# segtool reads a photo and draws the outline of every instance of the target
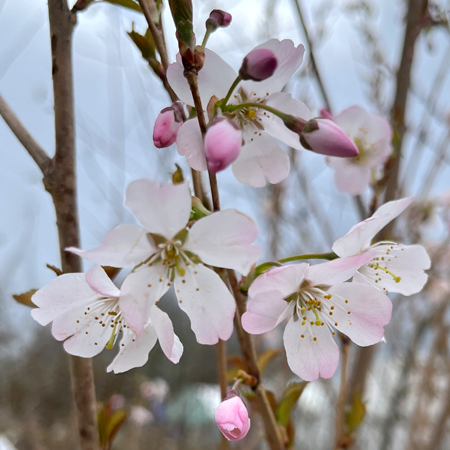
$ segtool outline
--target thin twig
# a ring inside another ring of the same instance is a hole
[[[44,175],[46,173],[52,160],[28,131],[5,100],[0,93],[0,114],[3,118],[8,126],[30,155],[34,160]]]
[[[347,375],[348,359],[350,347],[350,340],[347,336],[340,334],[341,342],[342,340],[341,355],[341,368],[340,387],[338,399],[336,407],[336,422],[335,445],[335,450],[339,450],[343,448],[342,441],[344,434],[345,403],[346,395],[347,379]]]

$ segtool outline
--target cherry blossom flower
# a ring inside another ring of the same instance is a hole
[[[132,225],[121,225],[111,230],[99,247],[85,251],[74,248],[67,249],[96,264],[118,267],[136,267],[123,283],[120,301],[120,306],[128,325],[140,336],[144,329],[149,312],[153,306],[168,290],[173,284],[180,308],[187,313],[198,342],[204,344],[216,344],[219,339],[226,340],[232,335],[235,307],[234,299],[218,274],[203,264],[237,270],[246,276],[260,255],[260,248],[252,245],[257,235],[257,228],[250,218],[233,209],[219,211],[197,221],[188,231],[187,226],[191,210],[191,195],[188,183],[159,185],[150,179],[141,179],[133,182],[127,187],[126,204],[133,212],[143,227]]]
[[[371,253],[348,258],[343,258],[311,266],[305,263],[282,267],[271,270],[256,279],[249,289],[251,300],[248,305],[248,311],[242,316],[242,324],[247,333],[260,334],[271,330],[285,319],[289,320],[284,332],[284,343],[286,350],[288,363],[292,371],[304,380],[311,381],[319,377],[328,378],[332,377],[337,368],[339,360],[339,349],[333,338],[335,328],[346,335],[359,346],[368,346],[378,343],[383,338],[384,328],[391,320],[392,305],[388,297],[378,290],[367,284],[357,283],[344,283],[364,264],[373,257]]]
[[[233,174],[240,182],[257,187],[265,186],[267,178],[270,183],[278,183],[288,176],[290,165],[288,156],[279,146],[275,138],[296,149],[302,149],[298,135],[284,126],[282,119],[260,108],[252,107],[237,110],[231,113],[224,113],[227,117],[235,121],[242,130],[243,146],[239,157],[232,165]],[[301,102],[292,98],[290,94],[281,91],[293,74],[303,62],[304,46],[295,47],[292,41],[272,39],[255,48],[271,50],[277,57],[278,65],[273,75],[265,80],[258,82],[251,80],[241,81],[233,92],[229,104],[234,105],[249,103],[258,103],[278,109],[287,114],[292,114],[308,121],[312,117],[309,109]],[[202,104],[205,110],[212,97],[224,99],[237,76],[235,71],[215,53],[205,48],[205,64],[198,76],[198,81]],[[186,157],[188,164],[193,168],[200,171],[206,170],[207,166],[204,154],[202,138],[197,120],[187,120],[178,131],[177,144],[179,154]],[[181,101],[189,105],[193,105],[192,95],[184,75],[180,55],[177,55],[177,61],[169,66],[167,74],[169,82]]]
[[[239,392],[235,389],[229,389],[225,398],[215,412],[215,420],[220,430],[227,440],[232,441],[238,441],[242,439],[247,435],[250,428],[250,421],[247,409],[244,403],[240,397]]]
[[[359,155],[354,158],[345,159],[331,157],[327,157],[326,162],[334,171],[334,178],[335,184],[338,190],[354,195],[363,193],[370,183],[373,171],[383,164],[387,158],[392,152],[392,148],[390,144],[392,137],[391,128],[387,120],[382,117],[374,115],[370,116],[361,106],[352,106],[335,116],[333,120],[347,135],[353,139],[359,151]],[[327,112],[322,112],[322,115],[331,119],[331,115]]]
[[[426,251],[422,246],[416,245],[407,246],[388,241],[378,242],[372,245],[371,242],[377,233],[387,224],[399,215],[411,204],[413,197],[409,197],[400,200],[389,202],[383,205],[368,219],[355,225],[346,235],[335,242],[332,248],[335,253],[341,257],[356,255],[372,254],[373,258],[362,266],[355,275],[354,281],[367,283],[378,288],[386,293],[395,292],[408,296],[421,291],[426,282],[428,277],[423,271],[429,269],[431,264],[430,259]]]
[[[101,266],[95,266],[85,274],[81,273],[63,274],[35,293],[32,300],[38,307],[31,312],[33,318],[42,325],[52,322],[52,334],[57,340],[64,341],[64,348],[70,354],[83,357],[92,357],[100,353],[104,348],[111,349],[120,335],[119,352],[107,369],[108,372],[120,373],[135,367],[141,367],[147,362],[149,353],[158,339],[165,355],[174,363],[178,363],[183,351],[183,346],[174,332],[172,323],[167,314],[154,305],[151,307],[140,340],[127,324],[120,308],[120,291],[109,278]]]

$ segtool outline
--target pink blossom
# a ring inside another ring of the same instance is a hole
[[[334,179],[337,189],[353,195],[361,194],[370,185],[372,176],[376,174],[376,169],[381,166],[392,152],[391,142],[392,136],[391,128],[387,120],[382,117],[374,115],[370,116],[364,109],[359,106],[352,106],[339,114],[334,118],[334,122],[354,141],[359,151],[359,155],[354,158],[345,160],[331,157],[327,157],[327,163],[334,171]]]
[[[98,354],[105,348],[112,348],[120,335],[119,352],[106,371],[118,373],[142,366],[147,362],[149,353],[158,340],[165,355],[174,363],[178,363],[183,351],[183,346],[174,332],[171,320],[167,314],[153,304],[150,308],[145,325],[139,341],[124,319],[119,300],[121,293],[100,266],[95,266],[85,274],[79,273],[63,274],[34,294],[33,301],[38,307],[31,312],[33,318],[42,325],[52,322],[52,334],[57,340],[64,341],[64,349],[73,356],[92,357]]]
[[[250,421],[247,409],[244,403],[240,397],[238,391],[234,389],[230,389],[227,394],[227,395],[215,412],[215,420],[222,434],[230,441],[238,441],[244,438],[247,434],[250,428]]]
[[[412,202],[413,196],[384,204],[369,218],[355,225],[346,235],[335,242],[332,248],[335,253],[341,257],[348,257],[354,255],[360,255],[373,254],[372,258],[360,267],[354,277],[354,281],[368,284],[386,293],[395,292],[408,296],[421,291],[427,281],[428,275],[423,271],[430,268],[431,261],[426,251],[422,246],[416,245],[407,246],[388,241],[372,243],[373,239],[384,226],[401,214]]]
[[[241,79],[245,80],[262,81],[272,76],[274,73],[278,65],[277,59],[274,53],[270,49],[262,48],[258,48],[251,51],[244,59],[239,71],[239,75]]]
[[[276,139],[298,150],[302,150],[298,135],[284,126],[283,120],[259,107],[236,110],[227,116],[241,128],[243,144],[240,154],[231,166],[237,181],[257,187],[264,187],[267,181],[274,184],[282,181],[288,176],[290,168],[289,157],[276,141]],[[308,121],[311,117],[311,113],[305,105],[287,93],[281,91],[303,61],[304,47],[300,45],[296,47],[292,41],[272,39],[254,49],[268,49],[276,55],[279,64],[272,76],[262,81],[242,80],[231,95],[229,105],[237,105],[250,102],[269,106],[304,119]],[[199,73],[198,80],[202,104],[205,110],[212,96],[223,100],[237,76],[236,72],[215,53],[205,48],[205,65]],[[200,171],[207,169],[201,134],[197,120],[187,120],[180,129],[176,141],[179,154],[185,156],[190,167]],[[181,60],[181,56],[177,54],[177,61],[169,66],[167,74],[170,84],[182,102],[193,106],[192,95],[183,73],[184,69]]]
[[[246,275],[259,257],[261,249],[253,244],[257,236],[257,227],[249,217],[233,209],[223,210],[198,220],[191,228],[187,229],[192,205],[190,189],[188,183],[159,185],[148,178],[133,181],[128,187],[126,194],[126,205],[132,210],[142,226],[122,225],[110,231],[101,245],[88,251],[75,248],[66,249],[96,264],[118,267],[135,267],[122,284],[120,299],[120,308],[131,329],[139,336],[143,333],[151,309],[169,289],[173,284],[179,306],[189,317],[198,342],[204,344],[216,344],[219,339],[228,340],[232,333],[235,304],[233,297],[219,275],[207,266],[211,266],[234,269]]]
[[[204,143],[206,159],[208,164],[208,168],[211,172],[216,173],[225,169],[236,160],[240,153],[242,141],[241,130],[231,121],[227,119],[218,117],[214,121],[208,129],[206,134]]]
[[[258,277],[249,289],[250,300],[247,311],[242,318],[242,326],[248,333],[259,334],[270,331],[285,319],[289,320],[284,332],[284,341],[288,363],[292,371],[304,380],[311,381],[319,377],[326,378],[332,377],[337,368],[339,360],[339,349],[333,338],[335,328],[346,335],[359,346],[366,346],[376,344],[383,338],[385,327],[391,320],[392,305],[388,297],[378,290],[367,284],[345,282],[355,274],[358,269],[372,258],[372,253],[347,258],[342,258],[313,266],[303,263],[274,269]]]
[[[155,122],[153,133],[153,139],[154,145],[158,148],[163,148],[168,147],[174,143],[175,143],[178,131],[183,123],[181,112],[183,108],[179,102],[175,102],[171,107],[165,108],[159,114]]]
[[[346,158],[358,156],[358,149],[355,144],[345,133],[345,132],[332,121],[324,118],[315,118],[308,122],[303,128],[300,139],[302,144],[309,149],[316,153],[342,158]]]

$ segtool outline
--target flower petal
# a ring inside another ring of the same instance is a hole
[[[357,224],[343,237],[337,240],[333,245],[332,250],[341,257],[354,255],[368,248],[375,235],[391,221],[404,211],[412,201],[414,197],[409,197],[400,200],[389,202],[383,205],[369,218]]]
[[[260,119],[260,124],[264,127],[265,131],[273,137],[298,150],[304,149],[300,143],[299,135],[288,129],[279,117],[269,112],[259,109],[257,112],[257,118]],[[278,92],[269,96],[264,103],[287,114],[291,114],[306,120],[307,122],[312,118],[312,114],[305,104],[296,99],[292,98],[291,94],[283,92]]]
[[[191,208],[191,196],[188,183],[158,185],[156,182],[148,179],[139,179],[129,184],[126,193],[126,204],[132,211],[146,230],[152,233],[160,235],[168,239],[172,238],[181,230],[185,227],[189,219]]]
[[[242,317],[242,325],[245,331],[252,334],[261,334],[269,331],[276,327],[281,321],[293,314],[294,302],[287,303],[283,298],[283,295],[278,291],[267,291],[269,292],[260,293],[253,297],[248,304],[248,308]]]
[[[217,343],[219,339],[228,340],[232,334],[233,328],[233,321],[235,310],[235,304],[234,299],[221,279],[215,272],[201,265],[196,265],[192,268],[187,266],[185,277],[176,276],[175,281],[175,289],[180,308],[189,316],[191,323],[191,327],[195,334],[198,342],[202,344],[212,345]]]
[[[98,293],[106,297],[120,297],[120,291],[108,276],[102,267],[97,265],[91,268],[86,274],[86,281],[93,290]]]
[[[56,278],[35,293],[32,298],[33,303],[39,307],[32,310],[30,315],[39,323],[45,326],[56,318],[77,307],[86,305],[88,303],[95,301],[96,294],[85,280],[85,274],[79,273],[73,273],[69,274],[64,274]]]
[[[352,195],[362,194],[369,185],[371,178],[371,171],[366,165],[362,165],[355,164],[342,158],[329,158],[335,160],[339,160],[340,163],[334,164],[334,182],[337,189],[342,192],[346,192]],[[332,165],[327,158],[328,165]]]
[[[150,312],[156,303],[168,290],[171,284],[166,275],[166,270],[162,264],[157,264],[150,266],[145,266],[138,269],[126,277],[121,287],[120,308],[127,324],[136,334],[139,339],[150,317]]]
[[[78,255],[82,258],[100,265],[123,268],[124,267],[132,267],[146,260],[156,249],[146,236],[146,230],[140,227],[133,225],[128,224],[118,226],[109,232],[100,246],[90,250],[83,250],[73,247],[66,248],[66,250]]]
[[[144,331],[140,339],[136,339],[136,335],[129,329],[125,331],[122,339],[119,345],[119,352],[107,369],[107,372],[122,373],[136,367],[142,367],[148,360],[149,353],[155,345],[157,340],[157,335],[155,330],[150,324]]]
[[[339,349],[333,338],[331,333],[327,326],[310,326],[309,321],[315,321],[314,315],[310,310],[307,314],[308,323],[302,326],[302,322],[293,318],[287,324],[284,334],[284,342],[289,366],[294,373],[304,380],[309,381],[313,381],[320,377],[328,379],[334,375],[339,363]]]
[[[287,297],[293,293],[298,291],[304,280],[306,270],[308,269],[309,264],[305,263],[301,263],[272,269],[258,277],[252,284],[249,289],[249,297],[254,298],[257,294],[272,291],[279,291],[281,294],[281,298]]]
[[[183,352],[183,347],[177,336],[175,335],[172,322],[167,314],[161,310],[156,305],[151,309],[150,316],[151,323],[156,332],[161,348],[168,359],[174,363],[178,363]]]
[[[274,52],[277,58],[278,62],[277,68],[272,76],[263,81],[257,82],[249,80],[241,83],[240,86],[250,95],[255,93],[261,97],[267,95],[281,91],[295,72],[300,66],[302,62],[305,49],[303,45],[296,47],[290,39],[280,41],[277,39],[270,39],[270,40],[256,47],[255,49],[268,49]]]
[[[214,95],[221,99],[225,97],[229,89],[237,76],[236,72],[219,56],[209,49],[205,49],[205,62],[203,68],[198,74],[198,82],[203,109],[206,110],[210,98]],[[176,62],[169,65],[167,72],[167,76],[169,83],[181,101],[188,105],[194,106],[191,92],[187,81],[184,75],[184,70],[179,52],[176,58]]]
[[[190,231],[186,242],[183,247],[183,249],[193,252],[206,264],[218,267],[237,270],[246,276],[255,263],[261,254],[261,249],[257,246],[251,244],[255,241],[258,232],[255,223],[247,216],[233,209],[230,209],[217,212],[196,222]]]
[[[190,167],[201,172],[207,170],[207,166],[203,141],[198,121],[195,117],[195,119],[187,120],[182,126],[178,132],[176,142],[179,155],[186,157],[187,162]]]
[[[389,142],[392,140],[392,132],[391,127],[388,121],[383,117],[374,115],[369,117],[362,125],[362,128],[364,132],[364,140],[369,143],[375,143],[381,140]]]
[[[242,147],[241,153],[237,160],[232,164],[232,170],[238,181],[256,187],[264,187],[266,184],[266,176],[270,183],[274,184],[278,183],[287,178],[290,168],[289,156],[281,149],[274,139],[264,132],[259,135],[255,135],[253,142],[248,143]]]
[[[312,286],[322,285],[329,286],[347,281],[348,279],[352,277],[361,266],[369,261],[375,256],[374,253],[367,252],[363,254],[345,258],[340,258],[330,261],[310,266],[306,272],[305,277],[306,281]]]
[[[337,329],[348,336],[352,341],[361,346],[366,346],[378,343],[382,338],[384,334],[384,327],[391,321],[392,308],[392,304],[389,298],[379,290],[369,285],[355,282],[339,284],[331,287],[327,292],[332,295],[330,302],[336,307],[333,311],[333,320],[339,325],[334,325]]]
[[[361,127],[370,117],[366,110],[358,105],[354,105],[346,109],[339,114],[334,117],[334,122],[340,127],[351,137],[355,137],[359,132]]]

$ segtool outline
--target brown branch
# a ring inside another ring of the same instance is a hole
[[[350,339],[346,336],[340,333],[340,338],[342,343],[341,352],[341,368],[340,387],[338,399],[336,407],[336,421],[335,444],[335,450],[339,450],[345,448],[345,444],[343,441],[345,435],[344,432],[345,405],[347,382],[347,375],[348,361],[350,346]]]
[[[415,44],[422,28],[422,20],[425,15],[428,5],[428,0],[409,0],[406,20],[405,35],[400,65],[396,77],[396,92],[391,114],[393,129],[393,144],[394,150],[393,157],[386,162],[384,178],[387,182],[384,201],[387,202],[395,199],[397,195],[400,165],[402,154],[403,139],[406,131],[405,116],[407,101],[411,78],[411,72],[413,63]],[[359,348],[354,366],[355,368],[349,381],[350,390],[346,400],[351,401],[355,393],[361,398],[364,391],[367,374],[377,346],[363,348]],[[394,222],[393,220],[381,232],[378,240],[388,240],[391,234]],[[377,206],[373,203],[372,210]]]
[[[53,86],[55,119],[55,155],[52,161],[52,169],[44,178],[45,187],[52,196],[55,208],[59,237],[61,261],[61,268],[64,273],[82,271],[82,265],[79,257],[71,253],[65,252],[65,248],[71,246],[80,247],[76,181],[75,125],[74,110],[72,56],[72,40],[73,30],[76,23],[76,15],[69,10],[66,0],[48,0],[51,46]],[[99,445],[97,419],[95,391],[91,359],[71,356],[71,369],[72,387],[76,406],[80,440],[82,450],[98,450]]]
[[[52,160],[28,131],[5,100],[0,93],[0,114],[3,118],[8,126],[30,155],[34,160],[44,175],[46,173]]]

